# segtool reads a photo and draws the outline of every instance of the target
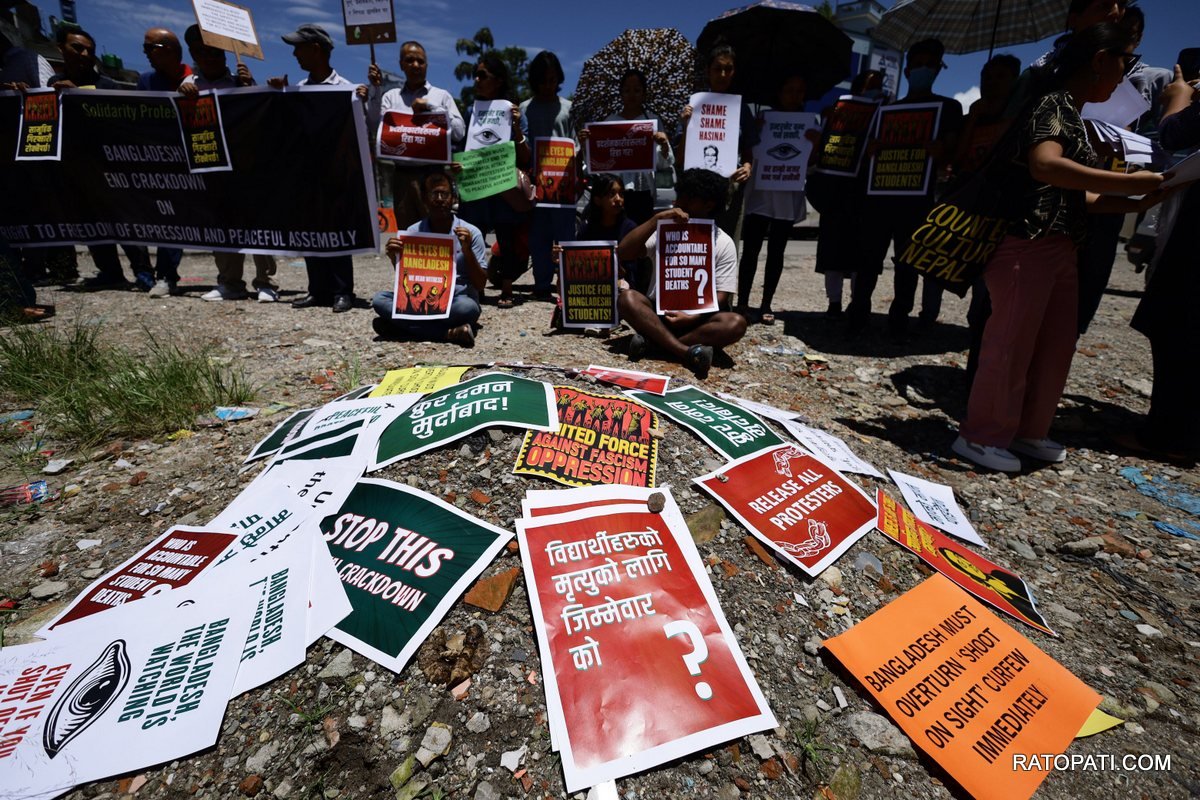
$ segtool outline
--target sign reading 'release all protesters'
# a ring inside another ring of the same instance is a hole
[[[37,187],[36,191],[0,191],[0,235],[13,247],[114,242],[240,252],[322,256],[376,252],[375,199],[363,115],[353,92],[336,87],[301,87],[282,92],[265,88],[216,93],[231,171],[191,173],[172,93],[68,90],[61,93],[61,161],[16,161],[22,99],[17,94],[0,92],[0,186]]]

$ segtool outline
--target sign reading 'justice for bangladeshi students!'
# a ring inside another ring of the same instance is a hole
[[[712,220],[690,219],[686,222],[657,221],[655,254],[656,272],[655,300],[656,313],[677,312],[694,314],[718,311],[715,283],[714,245],[716,227]]]
[[[1100,696],[1044,652],[942,576],[934,575],[841,635],[823,643],[915,743],[977,800],[1027,800],[1048,774],[1047,756],[1062,754],[1100,702]]]
[[[444,319],[449,317],[451,300],[455,285],[455,252],[459,244],[452,234],[400,234],[403,249],[398,260],[394,290],[394,305],[392,317],[396,319],[418,320]]]
[[[868,195],[898,195],[921,196],[927,194],[932,180],[933,160],[926,146],[937,138],[941,109],[939,103],[891,105],[879,108],[876,116],[875,141],[877,148],[870,161]]]
[[[617,306],[618,284],[617,245],[615,241],[562,242],[559,269],[559,285],[564,328],[615,328],[619,321]]]

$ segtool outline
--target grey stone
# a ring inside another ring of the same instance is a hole
[[[878,576],[883,576],[883,565],[879,558],[867,551],[860,551],[856,557],[854,563],[855,568],[864,572],[872,569]]]
[[[482,781],[476,788],[474,795],[474,800],[500,800],[501,796],[493,786],[487,781]]]
[[[467,729],[474,733],[483,733],[490,729],[491,725],[488,715],[482,712],[476,712],[468,721],[466,724]]]
[[[834,566],[830,566],[820,573],[819,579],[831,587],[840,587],[842,582],[842,575],[841,570]]]
[[[895,756],[913,756],[914,754],[910,740],[886,718],[871,712],[859,712],[847,716],[846,723],[851,733],[868,751]]]
[[[749,737],[749,742],[753,751],[756,756],[765,761],[774,756],[774,751],[766,737],[760,733]]]
[[[346,678],[354,673],[351,650],[346,649],[342,649],[326,667],[319,672],[317,677],[320,679],[337,678]]]
[[[53,597],[61,593],[69,588],[68,583],[61,581],[46,581],[30,589],[30,596],[34,599],[41,600]]]
[[[1136,628],[1138,632],[1147,637],[1155,637],[1163,635],[1161,631],[1153,626],[1144,623],[1136,625]]]
[[[427,767],[435,760],[448,752],[452,743],[453,729],[445,724],[434,722],[427,731],[416,754],[416,758],[423,766]]]
[[[1093,556],[1100,551],[1104,544],[1104,540],[1100,537],[1089,537],[1078,541],[1066,543],[1060,546],[1059,551],[1063,553],[1080,556]]]
[[[67,459],[50,459],[41,472],[45,474],[52,475],[57,475],[63,472],[73,463],[73,459]]]
[[[713,771],[715,767],[714,763],[711,760],[705,759],[697,766],[697,772],[701,775],[707,775]]]
[[[1177,702],[1177,696],[1172,690],[1163,684],[1153,681],[1149,681],[1145,683],[1145,688],[1150,690],[1161,704],[1172,704]]]
[[[284,800],[290,796],[293,787],[288,779],[283,779],[276,787],[273,792],[273,795],[280,800]]]
[[[520,749],[512,751],[507,751],[502,754],[500,764],[511,772],[515,772],[519,767],[527,751],[527,747],[523,746]]]
[[[737,800],[741,795],[741,791],[734,783],[727,783],[720,787],[717,792],[717,796],[718,800]]]
[[[389,737],[395,735],[403,731],[405,727],[400,715],[391,704],[384,706],[382,710],[380,731],[382,736]]]
[[[1059,603],[1054,602],[1047,605],[1047,609],[1051,612],[1053,618],[1060,623],[1073,626],[1082,621],[1083,617]]]
[[[1118,612],[1120,616],[1127,620],[1137,622],[1140,618],[1134,611],[1123,609]]]
[[[280,744],[276,741],[271,741],[260,748],[251,756],[246,760],[246,767],[248,772],[254,774],[260,774],[266,771],[268,767],[278,754],[280,750]]]
[[[1036,561],[1038,558],[1032,547],[1028,543],[1023,540],[1014,538],[1007,540],[1008,547],[1022,559],[1029,561]]]

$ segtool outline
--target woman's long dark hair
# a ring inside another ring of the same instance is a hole
[[[596,173],[589,179],[589,201],[583,212],[583,223],[585,228],[596,228],[603,225],[602,213],[597,204],[597,198],[607,196],[614,186],[623,187],[623,183],[617,175],[610,173]],[[618,225],[625,215],[623,210],[617,220]]]
[[[509,68],[505,61],[493,51],[489,51],[480,56],[477,63],[487,68],[488,72],[500,80],[501,86],[494,99],[514,100],[511,78]]]

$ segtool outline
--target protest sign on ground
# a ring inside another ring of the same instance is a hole
[[[334,402],[329,403],[317,410],[293,438],[284,444],[274,456],[275,462],[297,459],[319,459],[349,456],[361,448],[365,459],[366,449],[372,447],[378,436],[389,424],[412,406],[421,396],[416,394],[408,394]]]
[[[872,501],[859,487],[828,465],[794,445],[786,444],[733,462],[694,481],[717,499],[754,535],[809,575],[814,577],[834,562],[853,544],[874,528],[876,512]]]
[[[947,771],[973,797],[982,800],[1026,800],[1048,775],[1053,757],[1064,752],[1102,697],[1045,653],[941,575],[934,575],[838,637],[823,643],[917,745]]]
[[[303,409],[292,413],[261,441],[257,443],[243,463],[249,463],[275,454],[282,446],[293,438],[318,409]]]
[[[346,43],[352,45],[396,42],[396,32],[392,0],[342,0],[342,5]]]
[[[474,151],[512,140],[512,114],[513,104],[506,100],[476,100],[473,106],[469,125],[466,132],[465,151]]]
[[[331,638],[398,673],[452,605],[512,537],[512,533],[483,522],[424,492],[384,480],[360,479],[340,509],[319,523],[335,566],[354,611],[327,634]]]
[[[732,402],[762,417],[766,417],[782,424],[796,420],[801,417],[799,412],[783,410],[771,405],[750,400],[731,394],[719,391],[714,394],[722,399]]]
[[[899,488],[906,503],[917,518],[958,538],[986,548],[986,544],[979,535],[956,501],[951,487],[926,480],[889,469],[888,473]]]
[[[172,98],[179,124],[183,150],[191,173],[230,171],[234,168],[229,159],[229,152],[221,119],[218,95],[212,91],[205,91],[191,97],[180,96]]]
[[[645,505],[611,506],[517,522],[522,558],[544,673],[552,740],[561,752],[567,790],[572,793],[776,724],[723,614],[685,523],[668,491],[662,513],[650,512]]]
[[[613,485],[601,485],[576,488],[569,490],[527,490],[521,504],[523,518],[530,518],[560,514],[605,505],[621,505],[646,503],[652,495],[661,494],[665,500],[665,486],[660,488]]]
[[[456,238],[449,234],[423,233],[419,234],[405,233],[399,236],[403,249],[396,266],[392,319],[431,320],[448,318],[455,284],[455,255],[458,244]]]
[[[833,435],[809,426],[795,420],[781,421],[787,431],[805,448],[841,472],[850,472],[869,475],[880,478],[884,477],[877,469],[854,453],[843,440]]]
[[[875,525],[881,532],[916,554],[925,562],[968,592],[1011,616],[1047,633],[1054,634],[1038,610],[1031,590],[1022,578],[963,546],[958,542],[919,520],[907,509],[897,503],[881,491],[877,490],[878,517]]]
[[[589,365],[582,374],[589,375],[601,382],[622,387],[626,389],[642,390],[659,395],[665,394],[670,380],[669,376],[623,369],[606,367],[595,365]]]
[[[562,304],[563,327],[575,329],[597,328],[610,329],[619,325],[617,305],[618,284],[617,241],[577,241],[561,243],[559,270],[559,293]]]
[[[614,484],[654,487],[658,440],[651,436],[650,430],[657,427],[657,418],[644,407],[622,396],[600,395],[564,386],[555,386],[559,425],[557,432],[528,431],[515,462],[514,473],[540,476],[571,486]]]
[[[661,396],[643,391],[632,391],[628,394],[639,402],[666,415],[679,424],[691,430],[712,447],[731,461],[783,443],[782,439],[750,412],[734,404],[721,400],[698,388],[690,386],[673,390]]]
[[[399,163],[422,164],[445,164],[451,162],[451,144],[447,114],[443,110],[409,113],[394,110],[384,112],[376,135],[376,153],[378,158]]]
[[[577,157],[574,139],[555,137],[533,139],[534,176],[537,206],[575,209],[578,198],[577,169]]]
[[[463,165],[457,179],[457,187],[460,199],[465,203],[502,193],[517,186],[516,155],[514,143],[509,141],[487,147],[454,154],[452,160]]]
[[[659,219],[656,229],[655,266],[655,287],[654,298],[657,314],[674,311],[692,314],[718,311],[715,283],[715,250],[716,226],[712,220],[690,219],[685,223]]]
[[[556,431],[558,426],[553,387],[546,383],[503,373],[487,373],[459,384],[432,393],[414,404],[392,422],[382,433],[367,472],[375,471],[394,462],[443,445],[483,428],[501,425],[535,430]]]
[[[739,146],[741,111],[741,95],[714,93],[696,93],[688,100],[692,113],[685,132],[685,148],[684,169],[699,168],[715,172],[727,178],[737,169],[740,155]]]
[[[20,118],[15,161],[58,161],[61,157],[61,118],[58,92],[53,89],[29,88],[21,95]]]
[[[808,137],[808,133],[817,129],[816,115],[811,113],[770,111],[763,113],[759,144],[754,149],[754,188],[767,191],[802,191],[805,185],[810,155],[813,149],[813,144]]]
[[[874,139],[879,146],[869,161],[868,195],[898,195],[923,196],[928,192],[933,176],[933,159],[925,145],[937,139],[942,106],[938,103],[911,103],[881,106],[876,114]]]
[[[236,56],[246,55],[261,60],[265,58],[259,43],[250,9],[224,0],[192,0],[192,2],[204,44],[235,53]]]
[[[634,120],[590,123],[586,126],[589,133],[586,145],[586,154],[589,172],[593,174],[604,172],[654,172],[656,167],[656,147],[654,136],[657,131],[657,120]]]
[[[431,367],[415,367],[388,371],[381,382],[368,395],[372,398],[398,394],[420,393],[424,394],[453,385],[459,382],[469,367]]]
[[[847,95],[839,98],[831,112],[826,118],[818,148],[816,171],[833,175],[857,177],[879,101]]]

